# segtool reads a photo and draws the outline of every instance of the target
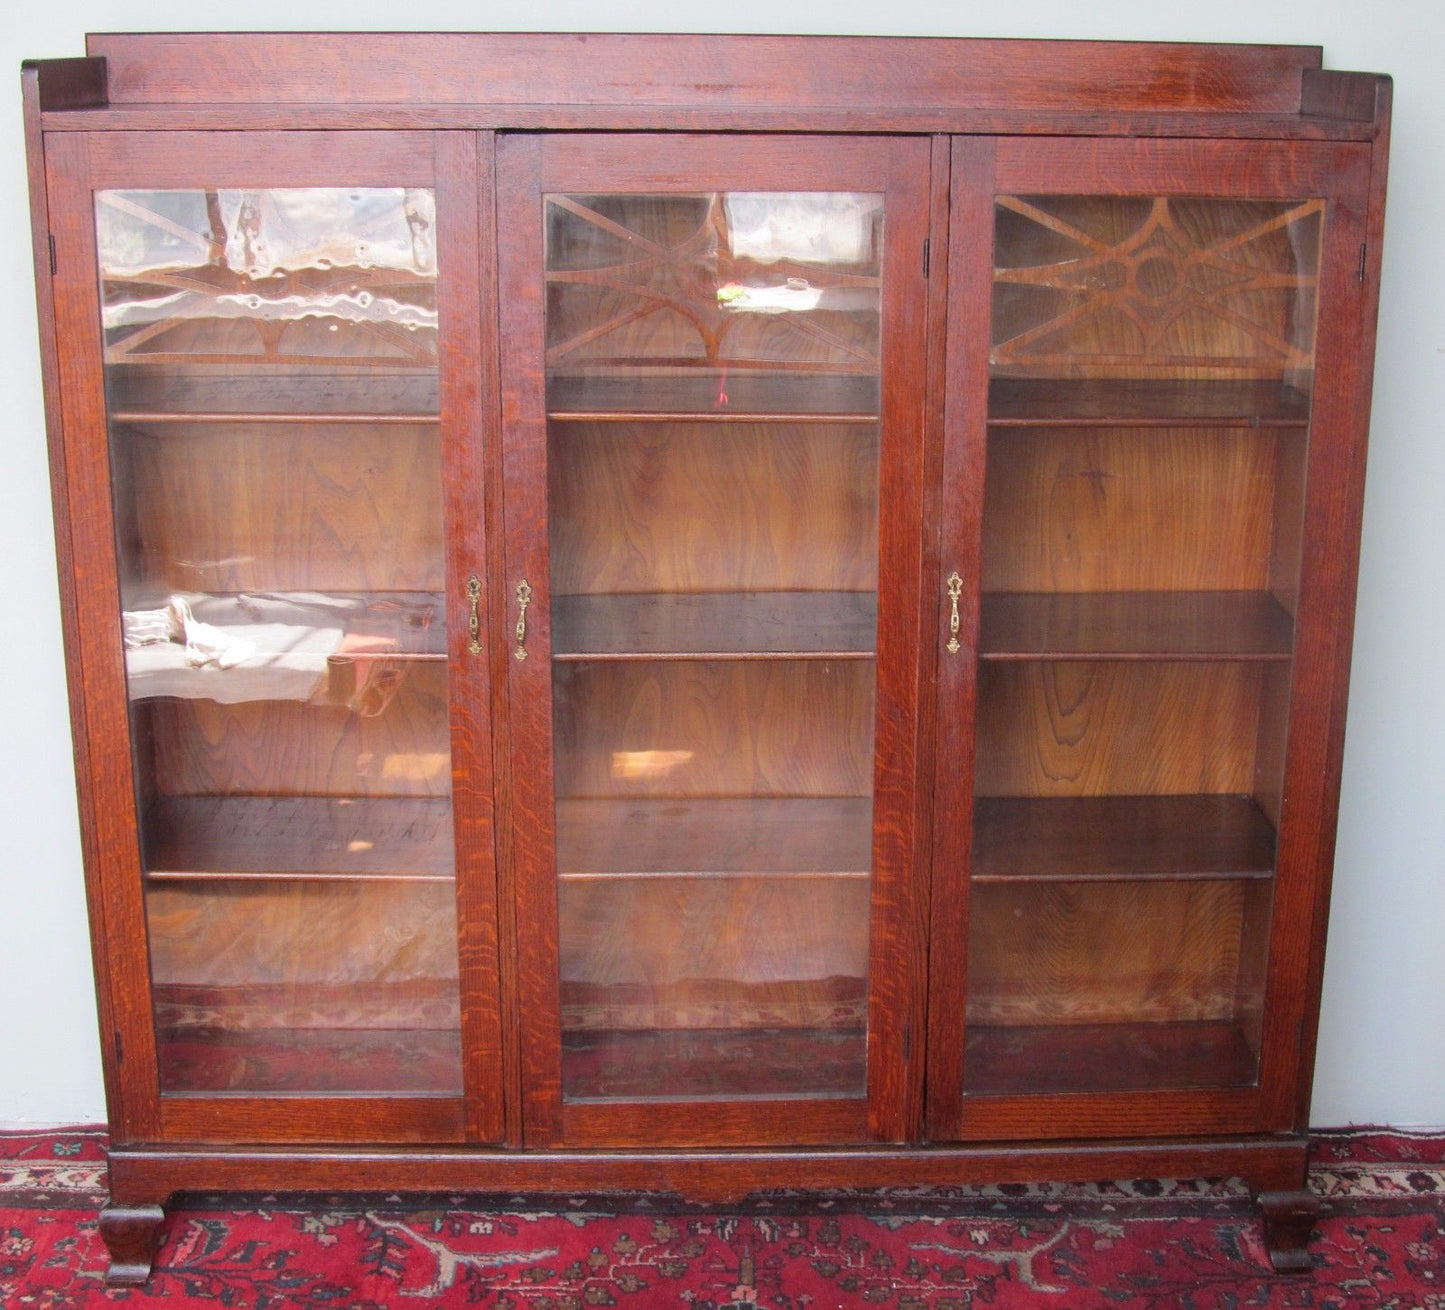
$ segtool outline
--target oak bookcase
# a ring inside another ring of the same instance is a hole
[[[772,1184],[821,1188],[1164,1175],[1241,1175],[1258,1195],[1275,1264],[1303,1268],[1314,1209],[1305,1186],[1306,1128],[1341,756],[1382,228],[1389,80],[1322,70],[1319,49],[1034,41],[470,35],[91,35],[85,56],[24,68],[38,296],[81,811],[113,1147],[104,1232],[115,1282],[144,1281],[165,1201],[184,1189],[653,1189],[727,1201]]]

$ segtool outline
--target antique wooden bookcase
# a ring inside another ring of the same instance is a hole
[[[181,1189],[657,1189],[722,1200],[759,1188],[1238,1174],[1258,1193],[1274,1262],[1301,1268],[1311,1221],[1305,1137],[1340,766],[1383,213],[1389,80],[1322,70],[1319,49],[992,41],[472,34],[90,36],[85,57],[26,65],[24,79],[44,370],[83,834],[113,1146],[104,1233],[116,1282],[144,1280],[166,1199]]]

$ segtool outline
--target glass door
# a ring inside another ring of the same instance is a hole
[[[910,503],[922,396],[901,394],[900,362],[918,343],[921,262],[927,153],[922,144],[517,139],[506,144],[516,202],[502,224],[531,242],[504,277],[505,342],[546,362],[510,417],[508,474],[535,514],[518,533],[508,506],[513,715],[532,730],[514,764],[514,786],[537,779],[517,841],[524,871],[522,949],[536,964],[522,1008],[527,1057],[551,1075],[527,1100],[527,1140],[618,1141],[642,1129],[655,1141],[859,1139],[868,1133],[871,996],[896,968],[873,905],[896,903],[909,876],[908,849],[876,838],[900,802],[877,786],[903,766],[899,726],[884,717],[885,681],[909,676],[893,637],[918,621],[905,592],[918,548],[882,526],[881,502]]]
[[[491,916],[487,738],[453,737],[453,699],[486,689],[485,663],[463,650],[469,601],[460,582],[465,541],[478,542],[481,524],[458,525],[468,473],[454,433],[473,424],[444,374],[438,340],[451,329],[457,278],[474,278],[475,217],[475,140],[446,142],[441,153],[459,176],[438,180],[433,137],[235,138],[214,152],[190,154],[165,142],[90,145],[91,268],[67,262],[80,316],[87,293],[108,437],[109,505],[117,572],[95,659],[123,657],[138,861],[162,1132],[225,1124],[239,1102],[268,1101],[260,1135],[458,1137],[499,1132],[495,966],[462,984],[457,946]]]
[[[967,849],[967,880],[950,889],[968,911],[955,923],[966,962],[947,986],[961,990],[962,1010],[938,1016],[954,1026],[945,1128],[965,1136],[1058,1136],[1154,1124],[1158,1131],[1268,1127],[1274,1083],[1297,1041],[1271,1049],[1298,985],[1299,948],[1280,958],[1274,934],[1281,903],[1299,904],[1318,874],[1289,842],[1297,777],[1319,725],[1297,725],[1291,712],[1295,691],[1331,655],[1310,605],[1336,579],[1313,573],[1301,550],[1308,503],[1327,492],[1328,462],[1316,452],[1342,417],[1326,382],[1343,351],[1350,304],[1338,273],[1358,222],[1338,197],[1353,167],[1332,174],[1330,153],[1237,147],[1236,171],[1217,176],[1175,147],[1111,143],[1097,155],[1001,146],[990,195],[972,197],[964,222],[987,227],[988,264],[969,251],[980,307],[988,307],[986,364],[971,341],[977,402],[966,433],[951,433],[950,475],[981,479],[984,506],[972,540],[955,524],[940,709],[963,681],[974,700],[968,793],[943,821],[944,842]]]

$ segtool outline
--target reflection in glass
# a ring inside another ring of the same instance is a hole
[[[586,1101],[766,1097],[861,1097],[865,1091],[878,540],[878,415],[882,197],[839,193],[555,195],[546,198],[551,623],[564,1097]]]
[[[437,425],[435,208],[430,190],[309,188],[99,192],[96,210],[122,616],[162,1087],[169,1094],[459,1094],[461,1083],[451,822],[439,429]]]

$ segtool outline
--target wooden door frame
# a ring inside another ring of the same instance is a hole
[[[504,134],[498,141],[498,207],[504,454],[507,612],[493,639],[510,656],[515,585],[525,577],[532,589],[525,660],[509,659],[511,858],[517,908],[516,973],[526,1145],[570,1145],[752,1145],[903,1140],[915,1115],[923,1044],[912,1037],[922,1009],[924,945],[917,831],[922,543],[920,500],[925,457],[927,303],[922,268],[930,227],[928,138],[713,136],[678,133],[664,136]],[[891,817],[875,821],[869,999],[868,1100],[768,1099],[708,1102],[705,1115],[687,1101],[565,1104],[562,1097],[553,777],[543,299],[542,197],[549,192],[794,191],[806,189],[880,192],[886,195],[884,332],[892,365],[884,369],[880,514],[880,607],[875,758],[875,805]]]
[[[503,1136],[493,852],[489,669],[465,653],[464,578],[486,554],[476,433],[488,425],[486,398],[473,361],[486,356],[494,331],[478,304],[479,273],[489,260],[478,215],[488,195],[476,134],[468,132],[176,132],[56,133],[45,138],[46,196],[54,243],[54,329],[67,348],[58,353],[59,422],[51,427],[58,516],[69,550],[61,565],[70,593],[65,607],[83,839],[103,1045],[115,1076],[107,1092],[114,1142],[491,1142]],[[438,208],[439,312],[449,325],[440,335],[438,361],[447,537],[448,641],[463,1056],[462,1096],[161,1096],[159,1083],[120,613],[102,350],[93,193],[99,190],[218,187],[413,186],[435,188]]]
[[[1361,275],[1370,200],[1371,147],[1350,143],[1042,137],[954,140],[950,270],[956,309],[949,321],[941,570],[957,567],[970,580],[961,603],[962,650],[956,659],[940,654],[936,758],[930,1033],[926,1119],[930,1138],[941,1141],[1285,1132],[1303,1127],[1301,1072],[1311,1068],[1303,1034],[1313,1031],[1318,1011],[1318,944],[1327,904],[1342,743],[1336,724],[1348,684],[1348,647],[1338,637],[1352,614],[1359,539],[1358,501],[1367,423],[1359,404],[1363,312],[1368,290]],[[992,250],[995,194],[1132,194],[1287,200],[1319,196],[1327,201],[1320,268],[1314,386],[1311,412],[1300,596],[1258,1085],[1185,1091],[962,1096],[978,633],[978,596],[986,448],[991,269],[979,269],[978,251]]]

